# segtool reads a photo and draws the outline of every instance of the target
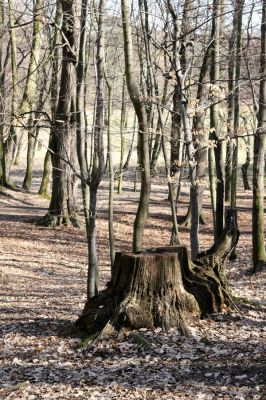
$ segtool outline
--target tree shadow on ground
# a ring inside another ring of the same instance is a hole
[[[18,198],[7,192],[1,191],[0,192],[0,196],[2,196],[9,199],[23,204],[30,207],[34,207],[35,206],[31,203],[33,202],[29,202],[22,199],[20,197],[19,201]],[[23,190],[18,188],[14,191],[19,192],[23,193]],[[13,205],[8,205],[8,207],[13,207],[11,206]],[[13,206],[15,208],[18,206]],[[18,207],[21,208],[23,207]]]
[[[0,220],[4,222],[15,222],[13,221],[34,224],[36,220],[36,215],[38,215],[38,211],[44,210],[45,213],[46,208],[41,209],[36,207],[32,207],[29,211],[29,207],[25,207],[25,212],[23,208],[21,213],[14,213],[11,210],[12,214],[4,213],[6,214],[0,214]],[[17,207],[13,207],[17,212],[18,208]],[[10,209],[11,207],[9,206],[6,208]]]
[[[47,317],[29,317],[29,319],[21,320],[23,319],[12,318],[12,315],[22,314],[31,316],[34,312],[36,316],[37,310],[33,310],[26,307],[2,307],[2,313],[8,317],[0,326],[0,338],[7,330],[25,335],[31,336],[34,331],[34,336],[51,336],[51,331],[50,329],[53,325],[53,332],[57,332],[57,336],[62,337],[60,336],[67,337],[73,333],[78,334],[78,332],[73,321],[65,319],[55,319]],[[229,314],[217,314],[209,315],[210,318],[222,325],[229,323],[237,322],[238,328],[240,329],[248,327],[251,328],[261,328],[262,319],[255,320],[245,315],[227,313]],[[253,302],[255,303],[240,305],[243,310],[260,312],[263,311],[263,305]],[[41,310],[43,314],[46,311],[52,312],[52,309],[49,305],[49,308]],[[83,336],[82,332],[78,335]]]
[[[16,360],[3,366],[1,373],[7,383],[17,384],[28,381],[32,384],[37,383],[58,384],[69,384],[73,387],[79,386],[81,380],[88,385],[106,386],[115,380],[118,385],[127,387],[129,384],[143,388],[162,389],[166,384],[168,390],[178,385],[187,384],[213,386],[231,385],[236,386],[244,386],[252,388],[264,383],[264,364],[258,359],[249,358],[249,362],[245,361],[249,355],[247,351],[242,358],[237,359],[236,354],[228,353],[214,357],[210,350],[214,348],[227,349],[228,343],[220,340],[206,343],[206,349],[194,350],[193,359],[189,359],[187,355],[180,353],[180,359],[160,356],[152,350],[145,350],[136,347],[136,351],[132,355],[132,351],[113,349],[111,345],[107,348],[94,351],[92,357],[88,357],[89,350],[81,351],[68,360],[67,355],[61,356],[60,363],[57,355],[47,349],[46,354],[16,353]],[[231,342],[232,348],[239,348],[240,342]],[[33,365],[23,365],[24,361]],[[31,364],[34,357],[36,364]],[[179,346],[176,342],[173,347]]]
[[[5,308],[2,313],[7,313],[9,317],[5,322],[0,325],[0,337],[3,337],[6,333],[11,332],[25,336],[45,337],[56,336],[63,338],[78,337],[83,338],[84,334],[76,329],[74,322],[66,319],[42,318],[44,317],[34,318],[29,312],[30,310],[23,308],[9,309]],[[13,313],[25,313],[27,310],[29,317],[27,320],[19,319],[10,317]]]
[[[87,242],[85,237],[84,230],[72,227],[67,228],[67,227],[54,228],[38,226],[35,230],[35,225],[31,218],[25,220],[19,215],[17,222],[27,223],[32,226],[32,229],[28,229],[22,226],[19,230],[14,229],[9,231],[4,230],[4,236],[19,239],[42,243],[49,244],[57,243],[60,238],[60,245],[67,245],[74,242],[85,243]],[[9,215],[6,220],[6,221],[13,221],[12,216],[9,220]],[[42,231],[42,235],[40,238],[40,229]],[[1,235],[1,229],[0,231],[0,237]],[[74,231],[75,235],[72,235]],[[0,218],[1,221],[1,215]]]

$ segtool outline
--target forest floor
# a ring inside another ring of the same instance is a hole
[[[234,296],[240,310],[213,315],[204,320],[197,321],[190,329],[190,337],[184,337],[173,329],[166,333],[159,329],[125,333],[87,345],[80,337],[70,334],[74,323],[84,306],[86,289],[87,249],[84,229],[68,228],[53,229],[37,226],[32,219],[44,215],[49,202],[35,194],[39,182],[36,178],[32,193],[8,191],[0,191],[0,288],[1,292],[0,309],[0,399],[44,399],[145,399],[149,400],[166,399],[265,399],[265,326],[265,277],[263,273],[251,276],[251,192],[240,192],[238,196],[240,239],[237,249],[238,259],[227,264],[227,271]],[[171,227],[170,209],[167,199],[167,187],[163,179],[154,179],[151,200],[150,215],[145,234],[145,248],[169,244]],[[115,196],[115,222],[116,250],[129,250],[131,246],[132,226],[139,193],[133,192],[133,183],[129,180],[124,183],[123,194]],[[99,192],[98,246],[101,287],[108,281],[110,272],[108,246],[107,195],[108,183],[104,181]],[[206,223],[201,229],[201,249],[209,248],[213,241],[209,199],[206,193],[204,201],[204,215]],[[189,192],[185,187],[181,192],[180,214],[186,213]],[[188,244],[189,228],[181,228],[180,235],[183,243]],[[18,167],[15,178],[20,183],[22,171]]]

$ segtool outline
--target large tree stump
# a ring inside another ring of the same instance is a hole
[[[179,327],[184,333],[187,329],[187,321],[193,316],[199,316],[200,311],[197,302],[194,297],[184,289],[181,270],[183,251],[183,247],[170,247],[161,249],[151,250],[140,254],[128,253],[116,253],[112,280],[108,288],[93,298],[89,299],[85,306],[82,316],[77,324],[91,334],[102,329],[108,322],[116,329],[126,327],[135,329],[144,328],[161,327],[166,330],[172,327]]]
[[[91,335],[101,331],[105,326],[110,326],[117,330],[124,327],[134,329],[160,327],[167,329],[175,327],[186,333],[190,319],[215,312],[221,312],[225,305],[230,305],[230,292],[224,274],[224,262],[235,246],[237,242],[239,234],[236,223],[236,213],[229,213],[224,231],[221,237],[211,249],[199,255],[195,263],[191,263],[186,246],[173,246],[151,249],[140,254],[126,253],[116,253],[112,279],[107,288],[96,296],[88,300],[81,316],[77,322],[77,326],[81,328]]]

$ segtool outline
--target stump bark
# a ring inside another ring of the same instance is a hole
[[[78,320],[78,325],[83,327],[88,333],[92,334],[104,328],[107,323],[111,324],[116,329],[123,327],[136,329],[143,328],[161,327],[166,330],[172,327],[178,327],[185,333],[187,329],[187,321],[193,316],[199,316],[199,308],[194,296],[187,292],[183,285],[181,268],[183,255],[181,246],[171,248],[151,250],[140,254],[128,253],[116,253],[113,278],[108,288],[98,295],[88,300],[85,306],[82,317]]]
[[[139,254],[129,253],[116,253],[112,279],[105,290],[86,302],[82,315],[77,322],[77,326],[91,335],[101,331],[107,326],[111,327],[117,330],[121,328],[128,328],[132,329],[160,327],[166,330],[174,326],[185,334],[192,318],[198,318],[214,312],[221,312],[224,306],[231,304],[231,296],[224,273],[224,262],[236,245],[239,235],[236,222],[236,214],[232,212],[227,215],[226,226],[220,238],[214,246],[206,252],[199,254],[195,263],[191,263],[186,246],[173,246],[151,249]]]
[[[194,262],[194,266],[191,270],[193,274],[190,276],[191,280],[186,284],[187,290],[195,296],[200,306],[201,310],[203,316],[210,313],[221,312],[224,306],[234,306],[228,282],[226,278],[224,268],[226,259],[228,259],[236,247],[240,235],[237,224],[237,212],[234,210],[228,210],[226,216],[225,227],[221,235],[211,248],[199,254]]]

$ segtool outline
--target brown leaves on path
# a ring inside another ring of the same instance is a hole
[[[6,191],[0,198],[1,325],[0,334],[0,398],[33,400],[42,399],[155,399],[263,399],[263,385],[265,378],[262,361],[265,333],[263,322],[264,291],[262,274],[255,277],[246,274],[251,267],[251,213],[244,208],[250,209],[250,198],[244,201],[243,209],[239,215],[239,225],[242,232],[238,248],[238,260],[227,267],[234,295],[242,297],[240,305],[242,316],[235,312],[215,315],[208,319],[199,321],[191,330],[191,338],[183,338],[174,329],[166,333],[158,329],[150,331],[144,329],[137,332],[125,333],[107,340],[102,339],[83,346],[81,338],[68,335],[84,304],[86,284],[87,250],[85,232],[72,228],[51,229],[36,226],[30,222],[32,217],[44,214],[48,202],[32,194]],[[153,186],[150,213],[145,239],[145,246],[152,247],[169,244],[171,221],[165,186],[156,181]],[[132,191],[133,184],[125,183],[124,193],[115,197],[115,230],[117,250],[129,250],[134,214],[139,194]],[[106,181],[100,190],[98,233],[99,259],[102,287],[109,278]],[[202,227],[202,248],[208,248],[212,241],[211,218],[206,194],[204,214],[207,224]],[[185,213],[188,199],[187,191],[183,191],[181,212]],[[184,242],[188,241],[188,228],[182,228],[181,237]]]

